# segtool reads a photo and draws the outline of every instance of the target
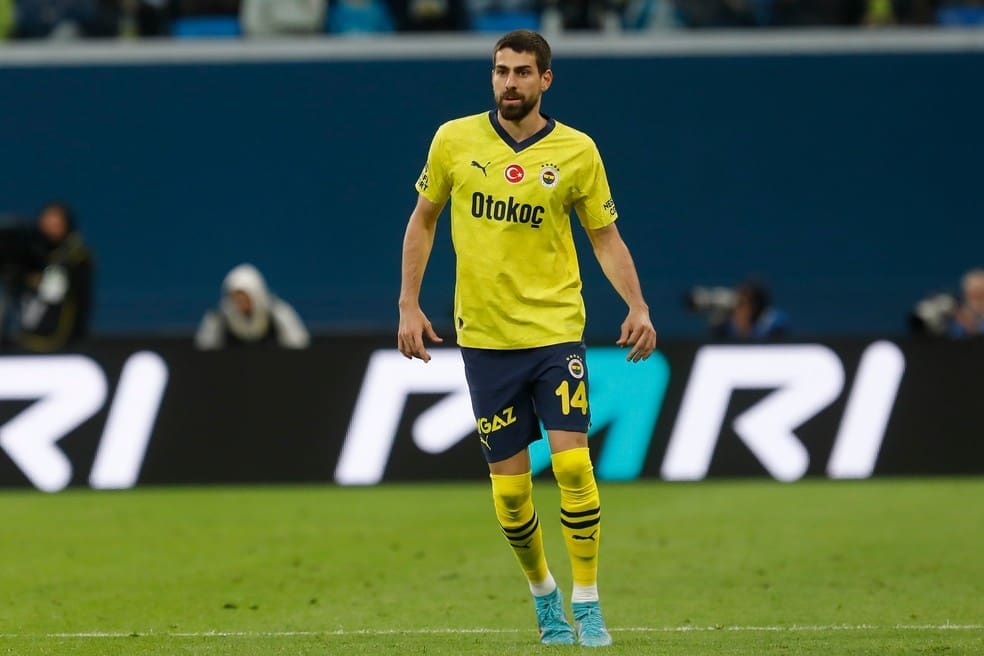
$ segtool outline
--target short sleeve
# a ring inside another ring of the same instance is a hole
[[[599,229],[615,221],[618,216],[603,163],[599,152],[592,140],[584,156],[588,161],[582,175],[574,205],[581,223],[586,228]]]
[[[428,154],[427,160],[414,187],[420,194],[436,205],[442,205],[448,200],[451,188],[449,170],[449,164],[446,153],[443,125],[434,136]]]

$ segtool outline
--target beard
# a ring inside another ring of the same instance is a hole
[[[520,121],[530,114],[536,106],[539,97],[533,98],[521,98],[521,103],[514,105],[508,105],[504,103],[504,97],[500,96],[497,100],[497,106],[500,117],[506,120],[513,121]]]

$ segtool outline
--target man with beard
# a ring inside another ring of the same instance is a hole
[[[612,643],[600,611],[597,578],[601,507],[586,439],[589,425],[588,375],[583,338],[585,311],[569,212],[574,208],[606,276],[629,308],[616,344],[628,348],[629,363],[649,358],[657,340],[633,260],[615,225],[617,215],[600,155],[591,138],[540,112],[541,98],[553,81],[549,44],[536,32],[518,30],[501,37],[493,49],[492,85],[496,107],[488,112],[453,120],[438,128],[416,187],[419,195],[404,235],[398,348],[405,357],[430,361],[423,339],[441,342],[419,304],[419,292],[442,208],[451,200],[451,229],[457,259],[454,319],[482,449],[490,470],[492,493],[497,519],[529,583],[534,598],[541,643],[604,646]],[[541,529],[532,500],[530,444],[541,438],[540,423],[546,428],[553,472],[560,490],[561,524],[573,575],[572,607],[576,630],[567,622],[561,593],[546,563]]]
[[[87,335],[92,299],[93,259],[80,234],[71,207],[58,201],[46,205],[39,214],[37,225],[43,254],[38,268],[27,273],[20,300],[19,329],[15,337],[16,344],[27,351],[48,352],[62,350]]]

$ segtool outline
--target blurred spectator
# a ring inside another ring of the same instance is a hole
[[[0,41],[9,36],[26,39],[40,38],[67,39],[85,37],[148,36],[168,34],[174,0],[0,0]]]
[[[558,12],[562,29],[566,31],[578,30],[617,31],[621,28],[622,14],[626,10],[627,0],[544,0],[544,11],[548,12],[552,10]]]
[[[734,288],[716,287],[695,287],[685,297],[685,306],[692,311],[703,314],[707,319],[711,335],[714,339],[732,341],[765,341],[783,338],[789,334],[790,322],[786,312],[773,306],[768,288],[761,283],[749,280]]]
[[[685,25],[692,27],[746,27],[750,26],[793,27],[822,26],[838,27],[863,25],[922,24],[934,22],[934,12],[939,0],[675,0],[676,7]]]
[[[179,16],[238,16],[240,11],[240,0],[170,0],[175,6],[176,11]]]
[[[984,336],[984,269],[972,269],[963,276],[961,283],[961,293],[959,299],[955,294],[945,293],[933,294],[919,301],[910,315],[910,329],[916,336],[945,337],[954,339],[977,338]]]
[[[956,311],[953,322],[950,328],[950,335],[955,338],[978,337],[984,335],[984,269],[973,269],[964,275],[962,281],[962,301]]]
[[[439,31],[462,30],[468,27],[467,15],[465,9],[465,0],[392,0],[388,3],[397,31]]]
[[[863,25],[872,26],[885,26],[895,24],[897,20],[895,9],[892,0],[869,0],[861,21]]]
[[[335,34],[356,35],[367,35],[391,32],[396,29],[388,7],[383,0],[331,0],[328,16],[328,31]]]
[[[326,0],[242,0],[240,18],[243,32],[249,36],[299,35],[320,33],[324,30],[326,6]]]
[[[20,38],[46,38],[67,39],[83,37],[104,37],[118,34],[120,19],[119,7],[117,0],[16,0],[14,13],[15,19],[14,35]]]
[[[525,29],[538,30],[543,29],[541,25],[540,4],[539,0],[466,0],[466,7],[469,28],[475,31],[504,33],[516,29]],[[553,8],[548,4],[547,11]],[[548,34],[550,29],[544,29]]]
[[[936,15],[937,22],[942,25],[951,26],[978,27],[984,25],[984,0],[949,0],[941,3]]]
[[[771,3],[761,2],[753,2],[753,0],[674,0],[685,26],[699,28],[721,28],[744,27],[767,24],[771,19]],[[756,13],[757,8],[761,9]]]
[[[17,308],[25,288],[28,273],[40,267],[47,249],[46,243],[37,228],[36,223],[27,221],[11,216],[3,216],[0,220],[0,345],[9,346],[11,332],[16,330]]]
[[[227,274],[222,285],[222,294],[218,308],[206,312],[195,336],[195,345],[201,350],[214,350],[233,347],[268,345],[292,349],[303,349],[309,345],[310,337],[299,316],[289,304],[270,292],[261,273],[252,264],[240,264]]]
[[[61,350],[87,335],[92,303],[93,259],[80,234],[71,208],[64,203],[54,202],[44,206],[37,220],[37,238],[27,235],[27,243],[32,253],[25,253],[24,275],[16,290],[18,304],[13,339],[14,343],[23,349],[35,352],[51,352]]]
[[[10,37],[13,33],[15,25],[15,5],[14,0],[0,0],[0,42]]]
[[[914,24],[984,25],[984,0],[0,0],[0,41],[6,38],[62,38],[126,36],[222,37],[319,34],[325,32],[340,34],[467,30],[496,32],[523,27],[549,34],[564,31],[610,32],[682,27],[701,28],[848,26],[882,26]]]
[[[200,38],[212,39],[223,38],[238,38],[242,32],[239,17],[241,7],[240,0],[171,0],[173,7],[173,19],[170,24],[170,34],[177,39]]]
[[[625,7],[622,11],[622,21],[624,29],[633,30],[653,30],[678,28],[683,25],[682,17],[675,4],[674,0],[626,0]]]
[[[120,30],[121,36],[132,37],[137,36],[144,37],[169,35],[171,28],[171,24],[174,17],[173,0],[121,0],[122,13]]]

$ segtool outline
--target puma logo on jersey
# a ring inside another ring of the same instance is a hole
[[[491,161],[487,162],[483,167],[478,161],[472,160],[471,162],[471,166],[475,167],[480,169],[487,178],[487,167],[490,165]]]

